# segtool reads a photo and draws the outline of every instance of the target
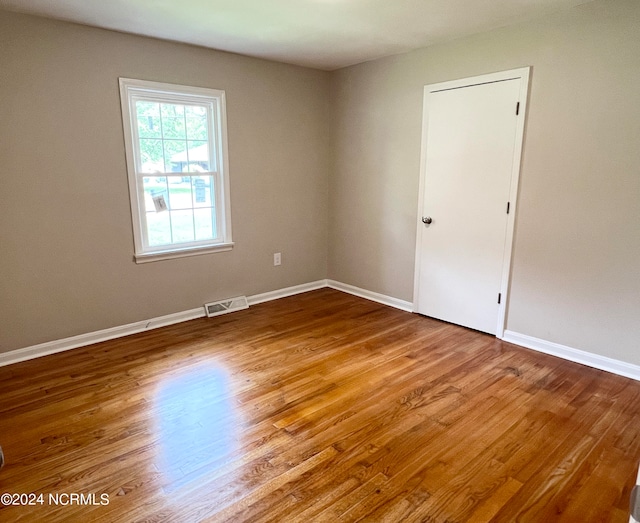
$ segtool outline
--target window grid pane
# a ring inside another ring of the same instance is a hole
[[[217,237],[214,225],[214,210],[210,207],[205,208],[201,208],[194,210],[194,224],[196,240],[201,240],[212,239]]]
[[[193,210],[176,210],[171,212],[171,219],[172,241],[175,244],[192,242],[195,241],[193,222]]]
[[[218,237],[215,198],[214,176],[167,176],[165,177],[145,177],[143,183],[147,221],[147,235],[150,246],[167,245],[214,240]],[[165,227],[164,233],[159,229]]]
[[[204,106],[188,106],[176,104],[161,104],[138,100],[136,104],[136,125],[138,134],[137,147],[140,160],[140,173],[150,174],[180,172],[211,172],[215,150],[209,150],[209,113]],[[187,114],[198,114],[197,118],[193,117],[187,118]]]
[[[170,218],[169,213],[146,212],[147,232],[149,246],[154,246],[171,245],[172,243]]]
[[[217,120],[220,107],[224,111],[224,91],[194,88],[134,80],[120,79],[123,104],[123,122],[130,125],[130,134],[125,130],[128,160],[135,160],[128,163],[132,202],[136,255],[170,252],[172,244],[179,250],[231,242],[230,229],[225,223],[226,215],[216,216],[221,211],[220,202],[228,204],[228,194],[217,194],[218,181],[227,180],[227,173],[219,171],[216,156],[224,152],[226,123]]]

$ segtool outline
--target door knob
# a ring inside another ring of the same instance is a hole
[[[432,223],[432,218],[429,216],[425,217],[422,217],[422,221],[423,223],[428,225]]]

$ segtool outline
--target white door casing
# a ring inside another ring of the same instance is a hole
[[[529,78],[529,68],[515,70],[426,86],[424,92],[423,130],[414,297],[414,310],[419,313],[493,334],[502,337],[505,325],[514,223]],[[422,223],[422,217],[433,220],[430,224]]]

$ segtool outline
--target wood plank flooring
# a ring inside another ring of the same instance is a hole
[[[0,441],[8,463],[0,472],[0,493],[34,493],[35,506],[0,506],[0,521],[193,522],[500,522],[627,522],[629,497],[640,458],[640,383],[507,344],[487,335],[390,308],[327,288],[255,306],[217,318],[196,320],[23,363],[0,368]]]

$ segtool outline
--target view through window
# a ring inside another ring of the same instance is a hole
[[[228,180],[226,170],[224,91],[162,84],[137,80],[120,79],[130,187],[137,259],[165,257],[172,252],[183,254],[191,251],[230,249],[230,224],[228,208]]]

